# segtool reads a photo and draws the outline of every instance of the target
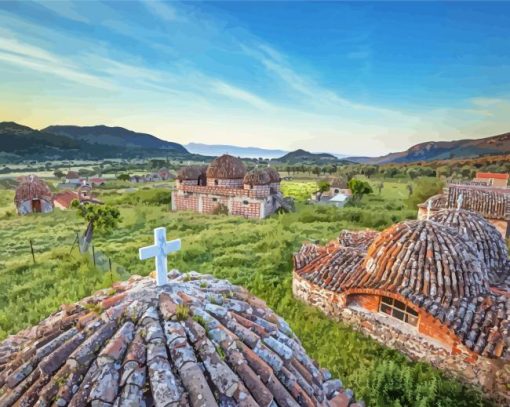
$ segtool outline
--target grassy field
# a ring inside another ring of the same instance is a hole
[[[97,249],[106,254],[132,274],[148,275],[153,269],[153,261],[140,262],[137,257],[138,248],[152,243],[154,227],[166,226],[169,239],[182,238],[182,250],[169,258],[169,266],[185,272],[193,270],[228,279],[249,289],[288,321],[312,356],[323,366],[329,369],[348,386],[352,386],[369,406],[473,406],[486,405],[478,392],[444,376],[428,365],[411,362],[399,353],[385,348],[340,323],[331,321],[318,311],[294,299],[291,290],[292,255],[305,240],[325,242],[336,237],[342,229],[383,228],[403,219],[416,217],[416,211],[407,209],[405,203],[407,192],[405,184],[386,182],[382,192],[364,198],[359,208],[339,208],[308,205],[298,201],[296,213],[276,215],[264,220],[248,220],[237,217],[200,215],[191,213],[171,213],[165,198],[169,194],[163,190],[142,190],[120,195],[110,190],[101,191],[101,199],[120,208],[122,221],[117,229],[106,235],[97,235],[93,243]],[[7,210],[13,211],[12,191],[2,190],[0,215],[0,285],[0,338],[32,324],[57,309],[60,304],[75,301],[97,289],[111,285],[111,276],[95,269],[86,258],[69,252],[76,233],[86,227],[73,211],[63,211],[22,217],[5,215]],[[308,195],[313,183],[288,182],[281,187],[288,193],[300,199]],[[36,265],[32,263],[29,240],[33,241],[36,252]]]

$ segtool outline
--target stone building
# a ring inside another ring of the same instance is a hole
[[[481,386],[485,391],[504,403],[510,403],[510,389],[506,386],[510,381],[510,266],[506,246],[493,226],[478,214],[466,211],[445,210],[429,220],[409,221],[397,224],[382,232],[343,232],[338,240],[323,247],[306,243],[294,257],[293,286],[294,295],[331,316],[352,325],[357,329],[386,345],[397,349],[415,359],[426,361],[470,383]]]
[[[210,213],[223,212],[233,215],[238,215],[250,218],[264,218],[270,215],[280,208],[291,209],[290,202],[284,199],[280,191],[280,176],[274,168],[255,169],[247,173],[244,163],[239,159],[229,155],[224,155],[215,159],[208,167],[198,166],[191,166],[183,167],[177,174],[176,188],[172,195],[172,211],[191,210],[200,213]]]
[[[206,407],[225,406],[284,406],[361,407],[353,399],[353,391],[343,388],[340,380],[332,378],[329,372],[321,368],[307,355],[300,342],[284,320],[245,290],[226,281],[192,272],[184,275],[172,270],[169,284],[158,287],[150,277],[133,276],[127,281],[117,283],[75,304],[66,305],[38,324],[0,342],[0,406],[41,406],[182,406]]]
[[[14,201],[19,215],[24,215],[32,213],[45,213],[53,211],[53,195],[46,182],[34,175],[32,175],[25,177],[21,177],[15,193]]]
[[[506,237],[510,236],[510,188],[494,187],[486,186],[474,181],[463,183],[450,183],[444,190],[442,194],[432,196],[425,202],[418,205],[418,219],[426,219],[428,213],[432,214],[444,209],[450,209],[457,208],[460,202],[461,208],[467,210],[477,212],[493,224],[502,236]]]
[[[509,174],[503,173],[497,173],[477,172],[475,177],[473,181],[476,182],[484,183],[488,186],[503,188],[507,188],[509,178]]]

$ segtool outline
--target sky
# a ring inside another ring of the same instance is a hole
[[[166,2],[157,0],[96,2],[92,1],[26,1],[0,1],[0,121],[13,121],[39,129],[54,124],[121,126],[184,144],[192,142],[327,152],[350,155],[374,156],[405,149],[419,142],[485,137],[510,131],[510,3],[466,2]]]

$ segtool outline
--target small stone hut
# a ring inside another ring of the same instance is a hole
[[[15,192],[14,202],[16,206],[18,214],[23,215],[34,213],[47,213],[53,211],[53,195],[46,182],[34,175],[21,178]]]
[[[327,314],[340,319],[384,344],[397,349],[415,359],[424,360],[467,382],[477,385],[506,405],[510,402],[510,346],[509,340],[510,318],[510,291],[507,283],[510,277],[510,267],[501,243],[502,238],[487,221],[479,215],[463,211],[455,216],[450,212],[437,214],[437,219],[409,221],[397,224],[380,233],[354,232],[343,233],[338,240],[324,246],[305,244],[294,257],[293,290],[295,296],[319,308]]]
[[[227,406],[308,406],[333,407],[362,406],[353,400],[353,392],[343,388],[341,382],[316,364],[307,354],[286,322],[263,303],[242,288],[211,276],[173,271],[170,275],[170,284],[158,288],[150,277],[133,276],[127,281],[116,283],[113,288],[100,291],[75,304],[65,306],[34,327],[27,329],[0,342],[0,406],[54,405],[63,406],[199,406],[204,407]]]

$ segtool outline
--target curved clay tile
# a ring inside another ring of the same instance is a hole
[[[254,169],[250,171],[244,176],[244,178],[243,183],[249,185],[267,185],[271,183],[271,179],[269,175],[265,170],[266,169]]]
[[[246,169],[244,163],[238,158],[226,154],[217,158],[211,162],[207,169],[207,178],[220,179],[243,179],[246,173]]]
[[[199,177],[202,176],[205,178],[206,168],[205,166],[185,166],[180,169],[177,174],[177,179],[181,181],[184,180],[198,180]]]
[[[340,244],[345,247],[350,247],[366,251],[373,242],[375,238],[379,235],[379,232],[371,230],[355,231],[343,230],[340,234],[338,240]]]
[[[30,201],[34,199],[39,199],[44,200],[51,203],[53,195],[47,183],[38,177],[34,175],[29,175],[31,176],[23,177],[19,180],[19,184],[16,189],[15,194],[14,200],[16,205],[19,206],[22,202],[26,201]]]
[[[498,285],[510,276],[510,266],[508,262],[509,253],[505,241],[495,227],[479,214],[471,211],[451,209],[446,209],[432,215],[430,220],[452,227],[466,237],[466,241],[479,253],[480,257],[487,266],[489,274],[489,281],[491,285]]]
[[[264,303],[244,290],[225,281],[194,273],[183,275],[174,271],[170,284],[158,288],[151,278],[132,277],[129,281],[116,284],[116,293],[104,290],[74,305],[66,306],[36,326],[9,338],[0,344],[0,405],[41,406],[51,405],[68,406],[211,406],[339,406],[348,404],[350,391],[344,391],[339,380],[332,379],[328,372],[320,369],[307,355],[299,341],[282,318],[273,313]]]
[[[281,179],[279,172],[273,167],[267,167],[263,169],[266,171],[270,178],[270,182],[273,183],[278,183],[282,180]]]

